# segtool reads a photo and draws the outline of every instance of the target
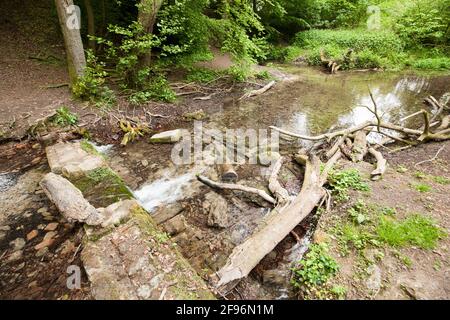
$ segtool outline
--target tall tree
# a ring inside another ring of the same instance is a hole
[[[156,20],[157,14],[164,0],[141,0],[138,7],[139,11],[138,16],[138,22],[143,26],[144,32],[152,34]],[[141,58],[141,66],[149,66],[151,62],[151,49]]]
[[[91,0],[84,0],[84,2],[86,10],[88,26],[88,35],[91,36],[95,36],[95,20],[94,11]],[[95,53],[95,40],[93,40],[89,39],[88,44],[89,44],[89,48],[93,50]]]
[[[71,86],[75,84],[79,77],[83,77],[86,64],[86,62],[84,50],[80,32],[80,21],[77,10],[78,7],[74,6],[73,0],[55,0],[55,4],[57,9],[60,24],[65,44],[68,68],[70,78]]]

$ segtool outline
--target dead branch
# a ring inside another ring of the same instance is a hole
[[[274,195],[278,202],[279,203],[284,203],[288,201],[289,199],[289,195],[286,189],[282,187],[278,180],[278,176],[284,160],[283,157],[280,157],[273,166],[273,169],[269,178],[269,189],[273,195]]]
[[[371,172],[371,180],[376,181],[380,179],[386,170],[387,165],[387,161],[380,152],[376,150],[373,148],[369,148],[368,151],[370,154],[374,156],[377,162],[376,167],[376,169]]]
[[[235,190],[255,194],[261,197],[268,202],[272,204],[276,204],[277,203],[276,199],[275,199],[264,191],[256,188],[250,187],[245,186],[237,184],[221,183],[213,181],[206,177],[199,175],[197,177],[199,181],[207,185],[212,188],[224,190]]]
[[[445,145],[443,145],[432,158],[427,160],[421,161],[415,164],[414,167],[418,167],[417,166],[422,164],[424,163],[431,162],[435,160],[436,160],[440,153],[445,147]]]
[[[254,96],[259,95],[264,93],[274,86],[276,82],[274,81],[272,81],[263,87],[259,89],[253,90],[246,93],[237,100],[241,100]]]

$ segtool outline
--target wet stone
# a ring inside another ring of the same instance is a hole
[[[10,244],[12,248],[13,251],[17,251],[22,249],[25,246],[26,242],[23,238],[18,238],[10,242]]]
[[[38,231],[37,230],[33,230],[29,232],[26,237],[28,241],[32,240],[34,238],[38,235]]]
[[[56,222],[52,222],[54,223],[49,223],[45,228],[44,230],[47,231],[52,231],[56,230],[59,224]]]

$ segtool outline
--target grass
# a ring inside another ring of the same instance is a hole
[[[419,214],[415,214],[401,221],[397,221],[386,217],[382,217],[376,229],[377,236],[382,241],[394,247],[400,247],[408,245],[412,245],[417,246],[423,249],[430,249],[435,248],[437,241],[445,236],[446,234],[441,228],[436,225],[434,221],[427,217]]]
[[[432,189],[432,187],[427,184],[423,183],[418,183],[414,184],[411,184],[411,185],[415,190],[420,192],[422,193],[426,193],[431,191]]]

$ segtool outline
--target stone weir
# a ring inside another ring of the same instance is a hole
[[[81,255],[83,264],[91,284],[92,296],[97,299],[214,299],[215,297],[204,282],[180,253],[167,234],[161,231],[151,217],[140,205],[118,175],[110,169],[101,155],[87,142],[63,142],[47,147],[46,151],[49,164],[52,172],[46,175],[41,182],[41,186],[49,198],[69,222],[83,223],[86,232]]]

